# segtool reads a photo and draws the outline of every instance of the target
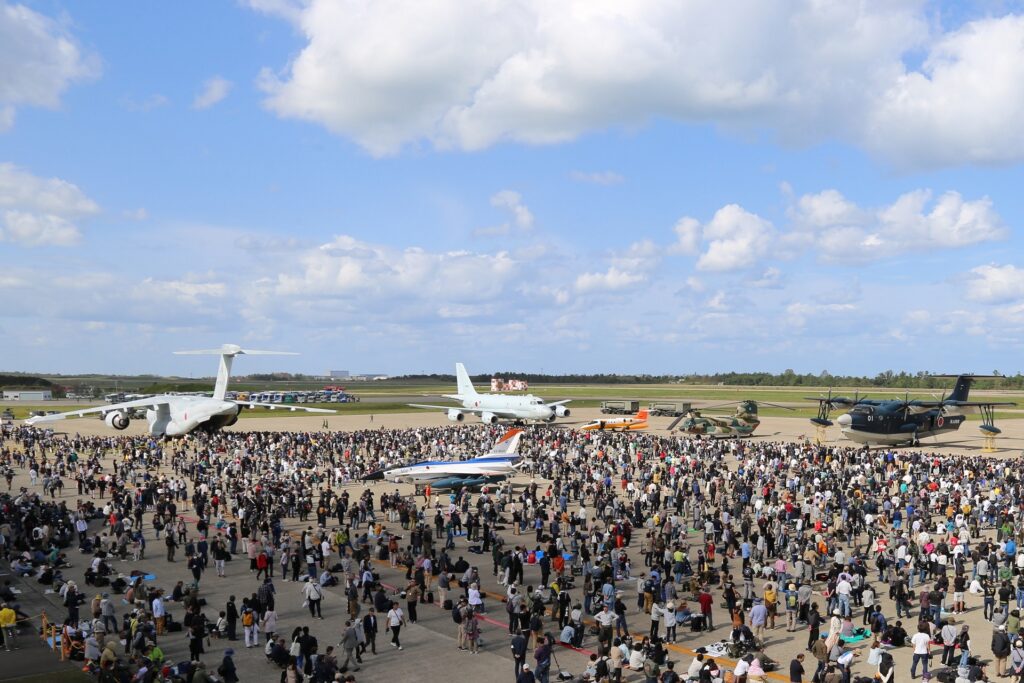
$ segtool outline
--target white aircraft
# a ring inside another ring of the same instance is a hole
[[[494,482],[514,474],[521,461],[521,457],[517,452],[522,430],[514,429],[507,432],[492,448],[487,454],[463,461],[422,461],[410,465],[396,467],[382,472],[369,475],[366,479],[382,479],[398,483],[402,482],[421,484],[430,482],[436,488],[460,488],[464,486],[476,486]]]
[[[412,407],[445,410],[450,421],[462,422],[467,414],[478,415],[483,423],[494,424],[500,419],[523,421],[553,421],[558,417],[568,417],[571,411],[564,406],[571,400],[565,400],[549,403],[538,397],[531,395],[481,394],[476,391],[463,364],[456,363],[457,386],[458,394],[443,396],[461,402],[462,407],[419,404],[407,404]]]
[[[225,399],[232,363],[236,355],[298,355],[288,352],[245,350],[236,345],[225,344],[220,349],[174,352],[179,355],[220,355],[220,362],[213,396],[160,395],[92,408],[29,418],[25,423],[30,425],[100,413],[108,426],[118,430],[129,427],[131,410],[145,409],[150,433],[155,436],[182,436],[198,428],[211,432],[235,423],[242,408],[263,408],[320,413],[336,413],[332,410]]]

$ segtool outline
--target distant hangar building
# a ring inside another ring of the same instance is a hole
[[[350,371],[346,370],[328,370],[328,378],[333,379],[348,379],[350,376]]]
[[[52,390],[30,389],[22,389],[6,390],[3,390],[3,400],[28,401],[47,401],[52,400]]]

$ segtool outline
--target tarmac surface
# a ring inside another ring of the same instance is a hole
[[[390,647],[385,632],[378,634],[377,656],[367,653],[357,681],[450,681],[456,676],[467,680],[496,681],[514,679],[504,609],[497,596],[505,593],[492,574],[490,556],[468,554],[466,538],[458,538],[452,558],[476,559],[488,596],[486,616],[481,625],[484,644],[478,656],[456,649],[456,625],[440,605],[420,605],[419,622],[402,629],[402,652]],[[328,645],[337,646],[346,618],[345,599],[338,589],[328,589],[323,605],[324,621],[312,619],[302,606],[301,585],[275,578],[280,633],[287,638],[296,626],[309,626],[323,653]],[[227,565],[227,578],[218,578],[212,570],[203,575],[200,594],[209,602],[205,613],[214,620],[232,593],[241,601],[259,586],[242,554]],[[215,670],[227,646],[236,650],[234,659],[242,681],[278,681],[280,670],[266,662],[261,648],[247,650],[241,640],[231,643],[214,639],[203,658],[209,670]],[[162,542],[155,539],[147,517],[146,534],[148,546],[145,560],[113,564],[124,575],[138,568],[156,576],[152,583],[169,591],[177,580],[192,581],[184,560],[167,563]],[[408,427],[449,424],[442,414],[424,413],[327,417],[330,430]],[[697,648],[728,637],[727,614],[716,588],[715,631],[709,634],[680,629],[677,644],[668,646],[677,671],[685,672]],[[0,680],[32,672],[33,667],[55,666],[56,658],[43,650],[38,638],[24,634],[19,642],[23,649],[13,654],[0,653],[9,664],[0,671]],[[784,616],[775,629],[767,631],[766,652],[781,664],[781,672],[788,672],[789,661],[806,647],[806,631],[786,633]],[[782,441],[814,439],[814,431],[805,418],[764,418],[758,433],[761,438]],[[318,417],[248,418],[240,421],[230,430],[321,430],[325,419]],[[968,612],[956,616],[956,624],[969,623],[976,652],[988,659],[991,627],[981,616],[981,596],[967,595]],[[56,595],[41,593],[39,584],[23,584],[23,610],[34,616],[44,608],[59,624],[65,612]],[[923,445],[923,450],[981,455],[983,443],[972,422],[949,441]],[[579,676],[596,646],[595,636],[587,635],[580,650],[560,648],[556,654],[560,668]],[[1017,456],[1024,445],[1024,420],[1003,420],[999,425],[1005,431],[998,441],[1000,457]],[[649,630],[649,619],[636,608],[636,580],[619,585],[625,591],[630,631],[643,635]],[[65,577],[76,580],[90,602],[97,590],[86,586],[83,573],[89,559],[72,547],[67,554],[74,567],[65,571]],[[164,634],[159,643],[170,661],[188,657],[188,643],[183,634]],[[74,433],[111,434],[101,420],[83,419],[53,424]],[[404,571],[392,570],[386,562],[377,562],[382,581],[389,586],[404,585]],[[871,578],[890,623],[895,612],[884,585],[876,577]],[[909,648],[893,650],[899,677],[910,670]],[[502,533],[506,544],[536,547],[533,535],[514,536],[511,529]],[[396,489],[412,494],[411,486],[377,482],[367,485],[379,494]],[[584,422],[600,414],[596,409],[574,411],[571,422]],[[525,583],[537,585],[540,573],[539,567],[526,565]],[[634,577],[644,571],[639,552],[639,538],[634,538]],[[286,528],[295,535],[308,525],[293,518],[285,520]],[[61,498],[74,507],[77,497],[74,485],[66,486]],[[854,665],[854,675],[873,675],[874,669],[862,661]],[[17,470],[14,486],[30,486],[26,470]],[[670,418],[653,418],[653,432],[664,432]],[[365,486],[360,482],[344,486],[355,499]],[[144,423],[133,422],[124,434],[144,433]],[[181,619],[184,608],[168,603],[176,621]],[[853,646],[866,658],[869,639]],[[625,681],[642,680],[642,673],[626,672]],[[814,668],[810,654],[805,662],[808,680]],[[904,618],[904,626],[912,635],[916,621]],[[833,427],[828,437],[840,444],[838,429]],[[579,586],[571,592],[574,602],[583,598]],[[690,533],[691,544],[701,544],[701,534]],[[772,680],[788,680],[788,675],[770,674]],[[854,624],[860,626],[861,610],[856,608]],[[518,477],[516,484],[528,484],[527,477]],[[128,605],[119,604],[118,619]],[[938,655],[933,655],[933,669],[938,666]],[[557,623],[548,630],[557,633]],[[721,662],[731,669],[731,660]],[[190,515],[187,506],[180,514]]]

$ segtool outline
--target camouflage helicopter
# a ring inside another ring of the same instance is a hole
[[[732,405],[736,405],[735,413],[731,416],[723,415],[702,415],[700,410],[692,409],[672,422],[669,426],[670,432],[678,428],[686,433],[711,436],[716,438],[745,437],[750,437],[760,423],[758,416],[758,402],[751,400],[743,400],[709,406],[704,409],[712,409]],[[762,405],[794,410],[789,407],[761,401]]]

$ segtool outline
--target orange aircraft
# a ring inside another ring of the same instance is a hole
[[[606,419],[594,420],[578,428],[582,431],[618,431],[641,430],[648,428],[648,409],[644,408],[639,410],[634,416]]]

